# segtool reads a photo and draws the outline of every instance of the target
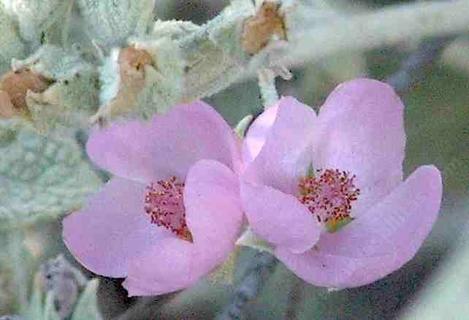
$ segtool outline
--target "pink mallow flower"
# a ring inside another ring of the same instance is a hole
[[[442,184],[439,170],[433,166],[420,166],[403,182],[403,163],[405,151],[405,135],[403,119],[404,106],[391,87],[381,82],[367,79],[357,79],[338,86],[328,98],[317,116],[312,109],[289,97],[282,98],[276,105],[267,110],[253,123],[244,141],[243,152],[246,168],[242,176],[241,191],[242,204],[253,232],[271,244],[275,254],[294,273],[311,284],[332,288],[356,287],[370,283],[385,276],[399,268],[413,257],[430,231],[438,215],[442,194]]]
[[[106,129],[93,132],[87,144],[88,155],[100,167],[115,175],[98,194],[91,197],[85,207],[65,218],[63,235],[66,245],[79,262],[95,273],[110,277],[127,277],[123,284],[131,295],[157,295],[189,287],[225,260],[234,247],[243,219],[239,196],[238,174],[241,164],[240,145],[232,130],[219,114],[204,102],[196,102],[191,104],[174,107],[168,114],[156,117],[150,122],[132,121],[113,125]]]

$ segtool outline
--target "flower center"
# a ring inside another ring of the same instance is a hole
[[[144,208],[146,213],[150,216],[151,222],[153,224],[164,227],[183,240],[192,241],[192,236],[189,230],[186,222],[183,198],[184,183],[180,181],[174,176],[166,180],[160,180],[147,186],[147,190],[145,196],[145,204]]]
[[[300,179],[298,187],[299,189],[299,199],[317,219],[321,223],[325,225],[328,232],[335,232],[353,220],[350,214],[352,207],[352,202],[356,201],[360,193],[360,189],[357,188],[354,183],[355,175],[350,175],[350,173],[336,169],[316,170],[316,175],[310,174]]]

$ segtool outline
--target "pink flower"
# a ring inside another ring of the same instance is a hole
[[[277,105],[264,112],[250,128],[243,146],[243,157],[247,166],[242,176],[241,195],[244,210],[254,233],[266,240],[274,247],[275,254],[284,264],[305,281],[320,286],[337,288],[354,287],[367,284],[383,277],[399,268],[413,257],[430,231],[438,215],[442,194],[442,184],[439,170],[433,166],[420,166],[404,182],[402,164],[404,159],[405,137],[403,118],[404,106],[391,87],[383,83],[367,79],[358,79],[340,85],[332,92],[317,116],[313,110],[292,98],[282,98]]]
[[[68,216],[64,221],[64,240],[71,253],[88,269],[98,274],[113,277],[126,277],[124,284],[130,295],[157,295],[189,287],[224,261],[233,248],[241,226],[243,217],[239,197],[238,173],[241,165],[239,143],[227,123],[209,106],[200,101],[192,104],[175,107],[166,115],[156,117],[149,123],[136,121],[118,124],[92,134],[87,145],[87,153],[97,165],[115,175],[100,192],[91,198],[85,208]]]

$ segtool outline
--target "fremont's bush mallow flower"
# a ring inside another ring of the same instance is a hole
[[[275,255],[289,268],[304,280],[315,285],[336,288],[354,287],[367,284],[385,276],[400,267],[413,257],[430,231],[438,215],[442,193],[442,184],[439,170],[433,166],[421,166],[403,181],[402,165],[405,153],[404,106],[391,87],[378,81],[366,79],[358,79],[343,84],[335,89],[317,114],[310,108],[291,98],[282,98],[277,105],[266,110],[253,124],[248,132],[243,145],[243,156],[246,168],[242,176],[241,193],[243,208],[254,233],[269,242],[274,248]]]
[[[157,116],[150,122],[134,121],[114,124],[107,129],[96,131],[91,135],[87,145],[87,151],[91,159],[99,166],[115,175],[98,194],[94,195],[83,209],[68,216],[64,221],[64,240],[73,255],[88,269],[98,274],[110,277],[127,277],[123,284],[131,295],[156,295],[189,287],[225,260],[232,250],[242,223],[242,212],[240,204],[238,175],[241,165],[239,143],[232,130],[219,114],[201,101],[190,104],[174,107],[167,115]]]

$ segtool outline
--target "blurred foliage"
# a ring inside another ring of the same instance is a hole
[[[2,160],[0,164],[0,196],[2,200],[0,207],[0,230],[12,226],[30,224],[39,220],[49,218],[56,218],[80,207],[85,197],[98,189],[102,182],[82,156],[82,151],[73,137],[58,133],[47,137],[39,134],[31,129],[23,127],[21,123],[14,121],[2,121],[0,125],[0,151],[2,155]]]

